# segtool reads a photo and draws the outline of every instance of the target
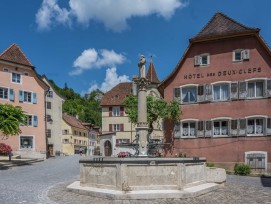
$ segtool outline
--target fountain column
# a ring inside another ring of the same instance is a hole
[[[146,95],[148,86],[150,82],[145,76],[145,65],[146,61],[144,56],[141,56],[138,66],[140,70],[140,77],[134,79],[134,81],[137,85],[138,95],[138,117],[136,131],[138,136],[139,154],[138,156],[144,157],[148,156],[148,132],[147,113],[147,104]]]

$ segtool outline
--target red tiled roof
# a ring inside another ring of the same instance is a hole
[[[124,82],[120,83],[111,89],[110,91],[106,92],[102,98],[101,103],[102,106],[117,105],[122,105],[123,101],[124,100],[126,96],[130,95],[132,92],[132,82]]]
[[[14,44],[13,44],[8,48],[0,55],[0,59],[12,62],[29,66],[33,66],[21,50],[18,45]]]
[[[155,83],[160,83],[160,82],[157,75],[153,62],[151,61],[149,65],[149,67],[147,73],[146,78],[150,80],[150,82]]]
[[[236,21],[222,13],[219,12],[215,14],[203,28],[196,36],[190,39],[190,41],[194,41],[195,40],[208,38],[218,36],[224,36],[232,34],[250,32],[259,32],[259,30],[261,29],[248,27]]]
[[[67,114],[63,114],[63,120],[69,124],[70,126],[75,127],[80,129],[89,130],[84,126],[83,126],[81,121],[77,119],[76,118],[76,117],[71,116]]]

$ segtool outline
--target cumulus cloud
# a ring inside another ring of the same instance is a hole
[[[48,30],[54,24],[60,24],[69,25],[71,24],[70,13],[71,12],[64,8],[63,9],[59,7],[58,3],[57,5],[57,0],[43,0],[41,7],[38,11],[36,15],[36,21],[39,30]]]
[[[98,83],[94,81],[89,85],[91,85],[87,92],[88,93],[89,93],[97,89],[102,90],[100,91],[106,92],[108,91],[119,83],[122,82],[128,82],[130,81],[128,76],[126,75],[124,75],[118,76],[116,67],[111,67],[113,68],[108,68],[106,71],[106,75],[104,80],[105,81],[100,84],[102,85],[96,84]]]
[[[107,66],[108,67],[113,66],[124,63],[125,59],[126,59],[124,55],[116,53],[114,50],[108,50],[104,49],[96,51],[94,48],[89,48],[91,49],[84,50],[81,54],[73,63],[73,67],[76,69],[72,71],[68,74],[73,75],[78,75],[82,73],[83,71],[91,69],[99,68]]]
[[[170,18],[178,8],[183,8],[187,4],[182,0],[114,0],[69,0],[69,6],[68,10],[64,8],[62,9],[57,5],[57,0],[44,0],[41,7],[36,15],[36,21],[39,28],[49,29],[52,24],[53,20],[63,24],[72,19],[75,18],[78,23],[88,26],[91,21],[95,21],[103,23],[106,28],[119,32],[127,28],[127,20],[133,17],[141,17],[151,15],[155,15],[160,16],[166,19]]]

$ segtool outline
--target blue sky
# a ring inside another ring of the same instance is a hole
[[[214,14],[219,11],[247,26],[261,28],[261,34],[267,43],[271,46],[271,14],[270,10],[271,4],[270,0],[227,0],[223,1],[215,0],[65,0],[30,0],[26,1],[18,0],[1,0],[0,25],[0,48],[1,52],[14,43],[18,44],[33,65],[39,74],[45,74],[49,79],[53,79],[58,86],[63,87],[65,82],[77,92],[82,94],[97,88],[107,91],[121,81],[130,81],[133,75],[138,75],[138,69],[137,64],[140,53],[146,56],[148,65],[151,55],[160,80],[168,76],[175,67],[188,45],[188,40],[199,32]]]

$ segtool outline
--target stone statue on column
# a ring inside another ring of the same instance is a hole
[[[145,68],[146,60],[143,54],[142,56],[141,54],[140,59],[138,63],[139,71],[139,77],[141,78],[145,78]]]

